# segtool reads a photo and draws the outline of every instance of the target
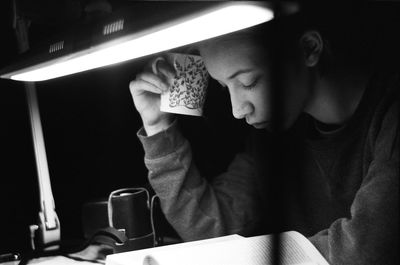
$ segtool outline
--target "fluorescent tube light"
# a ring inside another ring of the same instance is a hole
[[[135,33],[67,55],[5,74],[0,77],[5,78],[22,81],[42,81],[72,74],[118,63],[175,48],[254,26],[271,20],[274,16],[272,10],[265,5],[255,2],[225,2],[225,4],[211,9],[205,12],[204,10],[199,14],[179,19]],[[117,25],[121,26],[121,22]]]

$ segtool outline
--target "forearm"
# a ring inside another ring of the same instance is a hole
[[[155,160],[146,160],[146,164],[149,169],[149,180],[153,188],[159,197],[161,202],[161,206],[167,219],[182,238],[183,240],[187,241],[220,236],[226,234],[226,224],[224,224],[223,216],[214,191],[205,180],[201,177],[192,160],[190,149],[189,145],[184,145],[180,149],[166,157],[165,163]]]
[[[396,156],[389,160],[375,160],[368,169],[368,173],[363,182],[360,189],[357,193],[351,207],[351,216],[348,218],[341,218],[332,223],[329,228],[309,238],[331,264],[398,264],[399,258],[397,251],[399,244],[399,240],[398,236],[399,230],[399,170],[398,149]]]
[[[376,127],[376,133],[370,133],[366,143],[372,148],[372,161],[365,170],[365,175],[352,203],[349,217],[339,219],[333,222],[328,229],[324,230],[312,237],[310,239],[331,264],[399,264],[399,256],[398,252],[399,242],[399,167],[400,163],[399,156],[399,133],[398,102],[395,102],[387,111],[384,117]]]
[[[338,219],[327,229],[317,234],[310,238],[311,242],[315,245],[331,264],[399,264],[395,261],[398,244],[398,224],[399,220],[398,215],[399,208],[398,201],[398,179],[393,178],[394,182],[384,184],[382,183],[370,183],[370,185],[375,185],[374,190],[368,190],[368,187],[358,193],[351,209],[351,217]]]
[[[201,177],[193,161],[191,148],[188,142],[181,136],[175,124],[165,132],[146,139],[140,136],[146,152],[145,163],[149,170],[149,181],[159,197],[164,214],[174,228],[185,241],[220,236],[233,233],[246,233],[252,229],[252,223],[256,222],[255,214],[256,214],[254,199],[255,193],[251,177],[255,174],[248,174],[251,176],[244,176],[250,167],[249,162],[245,159],[238,159],[240,170],[233,167],[233,171],[243,173],[238,175],[227,173],[217,177],[215,182],[209,183]]]

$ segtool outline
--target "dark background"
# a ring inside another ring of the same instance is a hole
[[[61,224],[61,236],[64,241],[79,241],[83,239],[81,217],[82,207],[86,202],[103,199],[113,190],[125,187],[147,186],[147,173],[143,161],[143,150],[135,132],[141,127],[141,121],[135,110],[128,86],[129,83],[142,68],[149,57],[139,59],[113,66],[37,83],[37,90],[44,134],[49,168],[56,208]],[[0,173],[0,254],[17,251],[23,253],[29,249],[29,225],[36,223],[39,207],[37,178],[25,92],[22,83],[8,80],[0,79],[0,148],[1,152]],[[204,118],[179,116],[183,132],[191,142],[194,152],[194,157],[200,170],[208,179],[224,170],[236,151],[243,148],[243,139],[248,130],[243,121],[234,120],[231,114],[229,96],[215,82],[211,81],[206,102]],[[29,34],[31,47],[50,36],[61,32],[80,20],[100,16],[105,11],[100,8],[95,12],[85,12],[85,7],[90,6],[95,0],[18,0],[19,8],[31,22]],[[360,39],[354,49],[375,51],[369,56],[378,58],[375,63],[379,68],[389,65],[399,68],[398,23],[385,23],[386,14],[390,14],[399,20],[395,10],[390,8],[378,16],[375,9],[371,9],[371,24],[365,28],[364,39]],[[0,68],[13,61],[18,54],[15,35],[12,26],[11,0],[2,0],[0,4]],[[117,10],[134,1],[124,0],[108,0],[113,10]],[[347,37],[341,37],[342,43],[347,49]],[[375,1],[395,3],[399,1]]]
[[[83,236],[81,221],[82,205],[86,202],[105,198],[113,190],[125,187],[147,186],[146,171],[143,161],[143,150],[135,134],[142,124],[135,108],[127,85],[143,67],[148,58],[142,58],[137,60],[110,67],[37,83],[37,91],[53,192],[57,213],[60,219],[62,240],[81,240]],[[15,251],[24,252],[29,249],[29,225],[36,223],[39,207],[37,178],[25,91],[22,83],[13,81],[0,79],[0,144],[1,148],[0,177],[0,254]],[[242,121],[235,121],[231,114],[228,94],[220,89],[215,83],[211,81],[204,117],[179,117],[185,135],[192,141],[195,158],[198,162],[201,171],[208,177],[223,170],[237,149],[242,148],[241,139],[245,132]],[[32,22],[29,34],[31,46],[48,36],[59,32],[86,15],[83,8],[90,2],[69,0],[57,1],[39,0],[41,1],[19,1],[21,9]],[[6,65],[16,57],[17,53],[16,39],[11,24],[11,0],[0,2],[0,20],[1,33],[0,66]],[[109,1],[115,10],[130,1]]]

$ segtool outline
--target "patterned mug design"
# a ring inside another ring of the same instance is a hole
[[[206,88],[208,85],[208,73],[202,60],[201,57],[188,55],[184,57],[183,62],[179,62],[176,58],[174,61],[174,66],[177,72],[169,91],[169,107],[173,108],[181,106],[190,109],[197,109],[202,108],[206,97]]]

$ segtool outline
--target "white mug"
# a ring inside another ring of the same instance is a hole
[[[170,82],[169,90],[161,95],[161,100],[160,111],[187,115],[202,116],[208,83],[209,76],[201,56],[179,53],[166,53],[164,57],[160,57],[155,60],[152,65],[152,69],[155,74],[158,74],[157,65],[158,60],[166,60],[175,69],[176,73],[175,77]]]

